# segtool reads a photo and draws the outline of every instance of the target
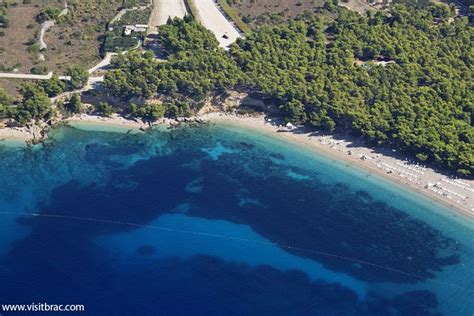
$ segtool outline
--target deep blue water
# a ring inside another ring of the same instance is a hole
[[[27,148],[0,148],[0,303],[86,304],[87,314],[94,315],[472,315],[474,311],[474,225],[442,207],[364,172],[266,136],[232,127],[214,126],[137,134],[93,131],[69,127],[54,130],[45,144]]]

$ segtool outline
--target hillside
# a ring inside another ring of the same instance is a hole
[[[307,124],[330,132],[343,131],[359,135],[374,144],[384,144],[399,149],[424,162],[429,162],[468,176],[474,172],[474,130],[471,124],[474,102],[473,57],[470,47],[474,31],[465,18],[460,18],[451,23],[448,16],[441,16],[435,7],[425,10],[398,7],[388,15],[380,11],[365,17],[341,8],[336,9],[338,16],[334,23],[313,16],[275,26],[262,27],[234,46],[228,55],[218,49],[209,32],[193,21],[183,22],[176,21],[162,28],[162,44],[170,55],[169,62],[164,64],[154,61],[153,56],[132,54],[118,61],[116,68],[107,75],[105,84],[111,94],[124,97],[141,96],[151,97],[158,93],[186,99],[197,106],[209,93],[220,94],[231,88],[259,94],[289,121],[300,124]]]

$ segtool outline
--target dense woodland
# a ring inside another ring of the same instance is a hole
[[[228,53],[220,49],[213,35],[192,19],[171,21],[161,29],[161,44],[169,55],[169,63],[161,63],[155,60],[152,54],[130,54],[117,60],[114,69],[106,78],[105,84],[110,94],[121,97],[167,95],[189,99],[196,105],[210,93],[223,93],[227,88],[261,93],[277,107],[288,121],[310,125],[329,132],[340,131],[350,132],[364,137],[373,144],[388,144],[416,156],[419,160],[431,162],[466,175],[474,173],[474,130],[472,126],[474,103],[474,49],[472,45],[474,33],[466,18],[457,18],[450,22],[450,11],[433,5],[424,10],[397,6],[391,13],[377,12],[365,17],[344,9],[338,9],[338,18],[330,21],[322,17],[308,16],[280,25],[262,27],[237,42]]]
[[[286,23],[262,26],[234,44],[228,52],[220,49],[214,35],[191,18],[171,20],[160,29],[160,44],[167,56],[169,62],[159,62],[152,53],[131,52],[116,59],[105,79],[104,86],[110,95],[121,98],[164,96],[175,102],[143,107],[131,106],[130,114],[152,119],[165,115],[172,116],[187,115],[200,106],[205,98],[212,94],[222,94],[231,89],[260,95],[289,121],[312,126],[330,132],[345,132],[361,136],[374,145],[388,145],[406,152],[419,159],[455,171],[470,178],[474,173],[474,130],[472,125],[474,105],[474,31],[466,18],[452,18],[452,12],[441,6],[429,5],[425,9],[396,6],[389,12],[371,12],[365,17],[329,2],[325,7],[332,15],[306,15]]]

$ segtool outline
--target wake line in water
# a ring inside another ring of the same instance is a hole
[[[335,258],[354,263],[365,265],[396,273],[445,286],[459,289],[467,292],[474,293],[474,290],[469,289],[456,284],[437,280],[429,279],[419,275],[407,272],[386,266],[359,259],[311,249],[304,248],[273,242],[255,240],[230,236],[219,234],[213,234],[204,232],[184,230],[165,227],[148,225],[128,222],[105,219],[85,217],[54,214],[32,213],[19,213],[4,211],[0,211],[0,214],[7,215],[23,216],[61,219],[110,224],[155,230],[178,233],[200,236],[223,239],[272,246],[276,246],[285,249],[295,250],[303,252],[315,254],[327,257]]]

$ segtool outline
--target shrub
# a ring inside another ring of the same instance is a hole
[[[105,102],[100,102],[96,110],[104,116],[109,117],[114,113],[114,109],[113,108],[109,103]]]
[[[31,68],[31,70],[30,70],[32,74],[37,74],[42,75],[47,73],[48,71],[48,69],[47,65],[43,64],[38,64]]]

